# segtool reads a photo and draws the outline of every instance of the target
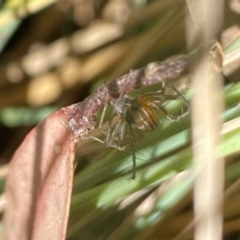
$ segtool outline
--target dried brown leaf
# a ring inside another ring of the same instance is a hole
[[[74,146],[70,131],[66,128],[67,118],[62,109],[47,118],[33,129],[26,137],[21,145],[15,153],[10,164],[9,169],[6,186],[6,207],[4,217],[4,235],[3,239],[13,240],[22,239],[20,240],[30,239],[34,240],[41,239],[65,239],[66,229],[68,217],[73,173],[73,162],[75,153]]]

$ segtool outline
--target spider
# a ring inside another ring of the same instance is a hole
[[[145,131],[151,131],[155,129],[158,124],[157,111],[160,110],[166,117],[172,121],[178,121],[189,113],[189,106],[187,101],[172,85],[172,88],[176,94],[166,95],[162,89],[156,92],[145,93],[140,95],[136,97],[126,94],[122,94],[119,98],[111,102],[113,109],[114,113],[118,116],[117,120],[111,116],[107,124],[107,128],[103,129],[102,127],[106,113],[107,105],[103,110],[100,120],[99,125],[99,130],[104,136],[103,140],[99,138],[94,136],[89,137],[103,144],[107,147],[112,147],[118,149],[122,151],[126,149],[129,145],[120,145],[125,139],[128,133],[130,137],[130,143],[132,154],[132,174],[131,178],[135,180],[136,174],[136,156],[135,145],[136,139],[134,130],[137,130],[138,132]],[[187,111],[176,117],[169,114],[167,110],[163,105],[163,102],[170,100],[178,100],[182,98],[188,107]]]

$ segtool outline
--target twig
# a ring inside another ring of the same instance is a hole
[[[95,128],[96,122],[96,116],[99,110],[111,101],[118,98],[123,91],[127,93],[136,89],[170,80],[177,78],[187,73],[189,68],[189,55],[176,55],[165,60],[161,62],[154,62],[149,64],[145,67],[135,70],[131,71],[131,77],[128,73],[112,81],[101,86],[93,93],[83,101],[62,109],[61,111],[64,111],[68,118],[68,126],[72,132],[75,140],[87,134]]]

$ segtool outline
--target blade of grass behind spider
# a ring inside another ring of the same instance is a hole
[[[149,189],[153,188],[166,179],[174,175],[182,169],[186,169],[188,165],[184,165],[184,160],[191,162],[191,153],[188,153],[189,149],[185,149],[175,155],[176,161],[170,157],[170,158],[163,160],[164,162],[154,164],[153,166],[149,166],[139,171],[146,172],[140,176],[144,176],[135,182],[127,182],[127,176],[119,178],[108,183],[103,184],[100,186],[83,192],[82,195],[76,195],[74,200],[78,202],[74,207],[73,211],[75,217],[71,217],[72,221],[68,231],[72,231],[72,225],[79,223],[79,228],[83,223],[87,224],[92,221],[97,221],[99,214],[104,214],[101,212],[91,212],[96,208],[100,208],[103,206],[110,206],[126,195],[128,195],[145,187]],[[136,226],[140,229],[152,224],[151,219],[153,222],[152,216],[157,213],[161,215],[154,218],[156,221],[163,217],[166,210],[168,209],[180,200],[190,187],[190,182],[187,181],[182,183],[182,192],[177,193],[174,195],[176,198],[172,200],[173,196],[170,189],[158,201],[159,208],[155,208],[151,214],[142,217],[140,222],[136,221]],[[228,156],[235,152],[240,150],[239,138],[240,136],[240,126],[233,131],[226,134],[224,142],[221,149],[221,155]],[[82,215],[81,221],[80,223],[77,214]],[[80,202],[76,199],[79,198]],[[190,155],[190,158],[187,156]]]
[[[163,200],[159,199],[158,204],[162,205],[162,211],[166,210],[167,207],[166,206],[164,207],[164,202],[171,202],[171,196],[172,196],[169,192],[169,196],[166,191],[165,197],[163,196]],[[140,223],[138,222],[137,226],[140,227],[144,228],[144,226],[148,226],[149,223],[151,225],[150,221],[151,219],[151,214],[148,216],[143,217],[142,222],[140,220]],[[101,212],[96,212],[93,217],[92,219],[97,219],[97,215],[100,214],[101,216]],[[235,142],[238,142],[238,130],[235,134]],[[156,214],[160,214],[161,212],[158,207],[157,209],[156,207],[155,212]],[[232,146],[232,141],[231,138],[227,145],[230,147]],[[181,193],[179,193],[179,198],[176,198],[176,202],[182,197]],[[152,170],[154,171],[156,170],[155,165],[154,166]],[[228,154],[230,154],[229,149],[230,148],[225,148],[228,149]],[[114,186],[113,189],[115,189],[119,186],[116,186],[116,188]],[[126,179],[123,179],[125,183],[126,183]],[[232,149],[231,151],[237,151],[233,149]],[[152,216],[154,216],[154,212],[153,211]],[[183,183],[183,187],[184,189],[184,184],[186,183]],[[169,197],[169,199],[167,196],[166,198],[167,194]],[[106,194],[107,196],[110,194]],[[124,237],[124,239],[128,239],[126,238]],[[120,184],[121,186],[123,185],[121,184]],[[168,204],[170,205],[169,207],[172,205]],[[157,218],[154,219],[157,220]],[[127,238],[130,239],[132,238]],[[112,192],[111,190],[110,192]],[[163,203],[161,203],[162,201]],[[102,214],[104,214],[103,212]],[[81,220],[83,220],[82,218]],[[238,149],[239,151],[239,148]],[[110,196],[111,198],[111,195]],[[164,199],[165,198],[165,201]],[[79,221],[79,218],[78,219]]]
[[[179,201],[189,189],[192,185],[192,181],[191,174],[185,181],[177,182],[176,186],[175,187],[177,187],[174,191],[174,186],[169,188],[159,199],[156,199],[155,206],[153,207],[153,211],[146,215],[140,216],[138,216],[136,222],[136,226],[139,231],[139,237],[141,238],[135,238],[138,239],[151,239],[157,234],[154,234],[155,231],[162,232],[159,234],[163,234],[164,231],[166,236],[170,234],[169,229],[160,229],[158,223],[155,228],[153,224],[158,222],[159,220],[160,222],[163,217],[164,219],[167,210],[172,208],[175,204],[179,202]],[[146,236],[142,238],[142,230],[145,228],[148,233],[150,233],[147,238]],[[232,140],[235,138],[235,143],[239,137],[239,127],[235,132],[235,136]],[[121,239],[133,239],[133,236],[127,238],[125,234],[123,234]],[[229,140],[231,141],[226,141],[225,144],[226,145],[232,146],[232,142],[230,138]],[[176,232],[180,233],[182,231],[181,226],[180,224],[178,227],[179,230]],[[236,147],[235,149],[232,149],[232,151],[237,151]],[[230,154],[230,152],[226,152],[226,154]],[[183,205],[181,209],[185,209],[183,207]],[[133,221],[131,225],[134,225]],[[147,227],[151,227],[148,230]],[[160,226],[162,226],[161,223]],[[238,149],[239,151],[239,146]],[[172,214],[174,213],[169,213]]]
[[[188,164],[184,161],[189,161],[191,154],[190,150],[183,150],[173,156],[172,154],[173,159],[169,158],[166,159],[161,162],[157,162],[151,166],[147,166],[143,169],[139,170],[139,177],[136,181],[132,181],[128,182],[127,179],[127,174],[113,181],[119,182],[120,178],[123,185],[127,184],[133,190],[140,187],[141,188],[150,183],[154,183],[154,181],[158,181],[160,179],[154,177],[156,172],[161,171],[165,168],[170,164],[170,168],[164,174],[159,176],[164,177],[166,173],[171,175],[171,168],[175,173],[176,168],[184,168],[184,164]],[[238,151],[240,147],[238,143],[238,138],[239,128],[229,133],[225,137],[226,139],[222,145],[221,152],[221,156],[224,156],[232,154],[237,151]],[[146,150],[146,158],[156,158],[160,156],[162,151],[153,151],[154,154],[150,154],[151,150]],[[156,145],[151,147],[153,148],[161,149],[163,146],[163,142],[161,142]],[[116,188],[118,193],[121,195],[120,188]],[[235,114],[237,115],[239,109],[235,109]],[[179,136],[174,136],[168,141],[173,141],[171,140]],[[103,185],[110,184],[109,182],[103,184]],[[72,197],[77,197],[78,193]],[[114,198],[111,197],[112,201],[114,202]],[[151,179],[149,183],[148,181],[149,177]],[[81,195],[80,198],[85,199]],[[107,199],[109,194],[106,194]],[[124,192],[126,189],[124,186]],[[100,206],[102,204],[100,200]],[[181,137],[179,140],[183,138]],[[177,158],[177,160],[174,159]],[[85,191],[86,192],[89,190]]]
[[[186,179],[186,174],[180,174],[174,181],[170,180],[164,187],[160,186],[155,188],[153,191],[149,190],[140,203],[137,198],[136,201],[128,202],[128,199],[137,195],[140,199],[142,190],[141,190],[135,194],[133,194],[126,198],[118,204],[119,212],[114,214],[126,213],[120,225],[117,226],[105,240],[118,239],[135,239],[134,237],[140,232],[158,222],[173,205],[177,202],[188,192],[193,180],[189,175]],[[132,210],[125,212],[129,207],[129,205],[133,205]],[[152,239],[151,237],[146,239]]]
[[[226,156],[230,156],[235,153],[239,151],[240,147],[240,143],[237,142],[240,136],[240,122],[238,117],[231,121],[224,124],[223,129],[225,132],[229,126],[229,124],[233,125],[230,132],[226,133],[224,137],[224,141],[221,146],[219,154]],[[173,235],[174,238],[174,234],[182,232],[182,231],[189,232],[193,228],[188,225],[192,218],[189,214],[189,220],[183,224],[178,226],[176,231],[170,231],[165,229],[165,227],[161,228],[160,226],[166,225],[166,221],[163,220],[162,224],[160,223],[161,219],[158,224],[154,226],[151,224],[149,224],[150,229],[146,229],[146,231],[139,233],[138,240],[151,239],[155,236],[158,231],[162,236]],[[232,165],[227,165],[226,172],[226,180],[231,182],[239,178],[239,171],[236,170],[239,169],[239,162],[235,161]],[[174,216],[172,210],[170,212],[170,219],[168,215],[169,222],[168,220],[169,225],[171,225],[171,217],[172,219],[181,212],[185,212],[187,211],[180,211],[186,209],[186,206],[189,206],[190,202],[190,198],[187,205],[186,204],[176,211]],[[171,196],[175,194],[171,192],[169,188],[164,194],[166,197],[166,203],[171,202]],[[165,203],[164,196],[161,196],[158,201]],[[188,182],[184,181],[182,186]],[[159,214],[156,210],[155,215]],[[160,216],[164,218],[166,216]],[[184,239],[182,238],[176,238],[179,239]],[[179,200],[178,198],[176,204]],[[185,226],[187,229],[185,231]],[[157,208],[157,206],[154,208],[153,209]]]
[[[108,181],[112,178],[117,174],[131,171],[132,167],[131,168],[132,160],[132,156],[130,151],[123,151],[113,150],[103,159],[100,158],[103,156],[98,156],[92,161],[96,163],[87,168],[76,176],[74,180],[74,184],[73,193],[76,193],[92,187],[104,181]],[[146,134],[143,139],[137,144],[136,149],[137,153],[141,149],[146,149],[147,146],[151,146],[154,142],[158,141],[165,140],[184,130],[177,122],[176,124],[172,124],[163,128],[160,125],[155,131],[155,137],[152,137],[152,134]],[[160,154],[164,154],[176,148],[176,145],[172,144],[165,144],[166,148],[162,144]],[[176,143],[180,146],[185,144],[185,139],[177,135],[173,142]],[[141,159],[140,155],[143,155],[145,159],[150,159],[144,154],[149,154],[151,150],[147,150],[147,153],[144,152],[136,155]],[[137,160],[137,166],[143,165],[146,161]],[[186,132],[182,134],[186,137]]]
[[[155,184],[159,181],[161,182],[164,178],[168,178],[169,175],[173,175],[177,172],[185,169],[191,166],[191,157],[192,157],[190,149],[187,148],[165,159],[150,166],[144,167],[146,168],[139,170],[145,173],[140,175],[137,181],[138,187],[142,188],[144,185],[149,186],[148,184]],[[219,156],[228,156],[240,150],[240,144],[239,140],[240,136],[240,124],[236,129],[224,135],[224,140],[219,151]],[[103,200],[100,197],[98,204],[101,205]],[[107,195],[112,193],[110,189],[108,190],[110,191]],[[114,199],[113,195],[110,199]],[[154,158],[158,156],[152,156]],[[106,196],[106,194],[103,195]]]
[[[183,168],[189,166],[190,158],[190,152],[183,151],[180,157],[180,161],[178,154],[168,158],[159,163],[157,163],[152,166],[142,170],[146,172],[137,181],[127,180],[128,174],[127,174],[109,182],[100,185],[96,187],[82,192],[83,193],[73,195],[72,202],[71,211],[75,212],[80,208],[82,208],[82,211],[87,212],[92,208],[111,205],[124,196],[128,194],[136,191],[152,184],[158,184],[167,178],[174,175],[178,170]]]
[[[131,174],[131,158],[132,156],[123,152],[119,152],[115,150],[103,160],[98,162],[79,174],[77,178],[77,183],[75,180],[74,194],[73,199],[79,191],[84,192],[88,191],[88,189],[92,190],[91,189],[98,184],[100,184],[107,180],[107,185],[111,180],[111,176],[115,175],[115,179],[116,177],[116,172],[121,171],[126,173],[121,177],[116,179],[123,179],[123,184],[129,184],[132,186],[134,186],[135,181],[128,181]],[[146,161],[155,157],[165,154],[171,150],[176,148],[176,144],[168,144],[171,142],[175,142],[180,146],[185,145],[187,137],[185,132],[173,135],[173,131],[179,132],[179,125],[175,123],[175,127],[169,126],[164,132],[162,131],[160,137],[156,130],[157,137],[153,140],[158,142],[160,138],[164,139],[169,142],[163,142],[161,141],[159,146],[157,146],[151,142],[152,140],[151,136],[149,139],[150,141],[144,141],[141,143],[144,147],[142,150],[146,152],[142,154],[146,156]],[[149,147],[146,151],[146,142],[153,147]],[[138,165],[144,164],[144,162],[138,161]],[[136,182],[139,182],[138,176]],[[169,136],[172,139],[168,140]],[[157,152],[156,149],[160,149]],[[82,195],[80,193],[80,199]],[[141,188],[145,186],[140,186]]]

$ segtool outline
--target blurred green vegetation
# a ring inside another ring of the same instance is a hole
[[[93,89],[105,82],[120,76],[132,69],[144,66],[151,61],[162,60],[172,55],[186,53],[185,28],[185,2],[180,0],[148,1],[131,0],[121,1],[84,1],[77,3],[69,1],[33,1],[5,1],[0,10],[1,65],[0,70],[0,134],[1,138],[0,155],[2,166],[10,161],[12,155],[28,131],[49,114],[60,108],[82,100],[90,94]],[[171,122],[159,115],[159,126],[153,131],[145,134],[136,142],[137,170],[137,179],[129,180],[132,170],[132,156],[130,150],[122,151],[105,147],[93,141],[82,141],[78,143],[76,159],[77,164],[74,182],[68,229],[68,239],[74,240],[109,239],[154,239],[175,239],[192,221],[192,203],[191,194],[194,175],[192,164],[191,133],[191,114],[178,122]],[[240,78],[232,80],[231,75],[235,76],[236,69],[225,80],[224,94],[226,107],[224,114],[224,122],[230,124],[230,130],[223,134],[223,139],[219,151],[220,156],[226,157],[226,189],[239,180],[240,123]],[[224,238],[231,240],[238,239],[239,230],[234,221],[240,219],[240,211],[238,206],[233,204],[240,195],[238,190],[232,190],[225,204]],[[225,48],[225,54],[230,54],[240,49],[239,37],[232,40]],[[181,112],[181,103],[171,102],[165,105],[170,112],[177,113]],[[0,187],[1,193],[4,194],[3,185],[6,174],[1,178]],[[187,235],[180,239],[191,239],[191,235]],[[235,211],[229,210],[229,206],[236,206]],[[230,27],[225,24],[223,31]],[[190,94],[185,97],[190,101]]]

